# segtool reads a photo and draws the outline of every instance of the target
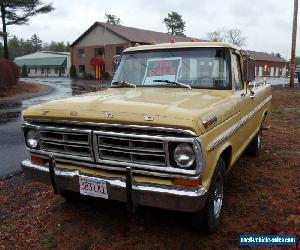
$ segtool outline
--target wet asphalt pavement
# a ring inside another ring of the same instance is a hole
[[[20,79],[23,81],[34,82],[44,84],[50,87],[48,94],[25,100],[10,102],[0,102],[0,178],[15,174],[21,170],[21,161],[29,157],[25,149],[21,128],[23,120],[22,119],[22,111],[33,105],[43,103],[49,101],[63,98],[94,91],[102,90],[108,87],[109,82],[104,82],[73,80],[66,78],[32,78],[30,79]]]

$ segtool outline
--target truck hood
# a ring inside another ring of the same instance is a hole
[[[197,89],[191,90],[179,88],[138,88],[134,89],[124,88],[111,88],[106,90],[54,101],[34,106],[28,109],[24,114],[24,118],[41,119],[73,120],[80,121],[100,122],[156,126],[185,128],[197,132],[203,132],[202,122],[209,113],[213,106],[220,105],[229,99],[227,98],[232,95],[232,91],[222,90],[201,90]]]

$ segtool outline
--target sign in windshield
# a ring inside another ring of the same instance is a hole
[[[145,74],[143,82],[143,85],[151,85],[156,84],[161,85],[161,83],[155,83],[154,80],[162,80],[177,81],[179,69],[181,65],[181,57],[173,57],[171,58],[160,58],[148,59],[147,61],[147,65]]]

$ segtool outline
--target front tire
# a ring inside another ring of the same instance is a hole
[[[197,212],[192,215],[192,224],[193,228],[197,231],[202,232],[209,234],[215,233],[218,229],[220,225],[222,217],[223,211],[222,207],[223,207],[224,190],[224,186],[226,166],[225,162],[223,158],[219,158],[214,174],[212,178],[210,188],[208,192],[208,195],[205,207],[201,211]]]

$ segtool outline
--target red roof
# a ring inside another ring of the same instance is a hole
[[[256,61],[265,61],[276,62],[285,63],[287,62],[283,59],[274,55],[264,52],[260,52],[248,50],[248,52],[252,58],[253,57]]]

